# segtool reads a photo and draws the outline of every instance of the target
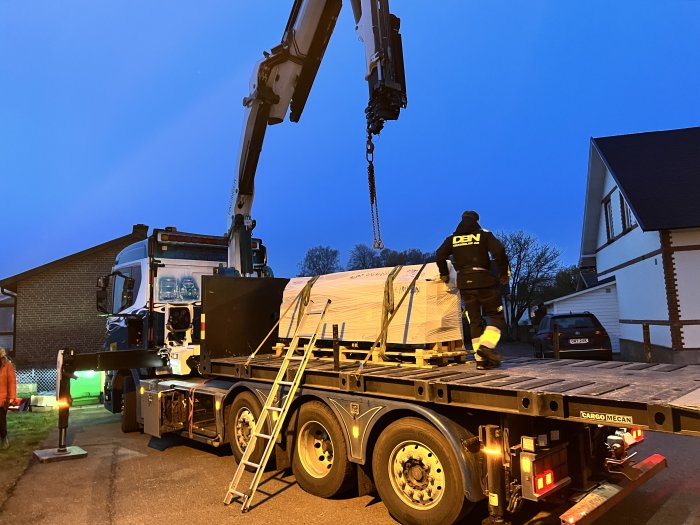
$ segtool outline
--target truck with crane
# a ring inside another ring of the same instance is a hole
[[[261,242],[251,236],[255,223],[251,216],[255,174],[267,125],[282,122],[289,109],[291,121],[299,120],[340,10],[341,0],[295,0],[282,41],[255,68],[249,96],[244,99],[246,117],[237,172],[229,206],[227,236],[219,237],[156,229],[143,246],[126,249],[117,259],[113,272],[98,282],[98,305],[110,318],[112,329],[105,351],[82,355],[65,348],[59,355],[59,454],[70,453],[65,443],[72,373],[82,369],[109,370],[107,407],[122,413],[124,431],[141,429],[152,437],[174,432],[213,446],[230,446],[239,465],[223,500],[248,510],[262,472],[272,459],[278,469],[291,468],[301,488],[320,497],[335,497],[353,488],[362,495],[376,490],[392,515],[403,524],[457,523],[478,501],[487,500],[490,524],[510,522],[527,501],[537,503],[557,498],[570,503],[561,516],[562,523],[589,523],[667,465],[658,453],[639,460],[636,450],[647,430],[700,436],[700,366],[523,358],[506,360],[501,369],[480,371],[463,359],[452,358],[438,366],[412,367],[401,361],[372,361],[375,345],[365,349],[333,332],[330,350],[316,343],[329,305],[309,301],[310,280],[292,303],[302,319],[289,340],[280,340],[276,332],[288,279],[271,277]],[[396,120],[406,101],[399,19],[389,12],[388,0],[351,0],[357,31],[366,49],[369,102],[366,109],[368,172],[374,225],[378,226],[373,186],[372,139],[388,120]],[[384,331],[403,301],[420,282],[423,266],[396,305],[390,297],[381,316]],[[340,345],[365,353],[366,359],[339,359]],[[375,226],[375,246],[381,246],[381,235]]]

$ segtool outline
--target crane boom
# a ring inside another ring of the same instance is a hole
[[[283,122],[288,111],[291,122],[297,122],[301,116],[342,6],[342,0],[295,0],[280,44],[272,48],[255,66],[250,83],[250,94],[242,100],[245,110],[238,165],[229,202],[227,221],[229,240],[228,265],[244,275],[253,275],[251,243],[251,233],[256,224],[251,215],[254,192],[254,180],[267,126]],[[369,101],[365,110],[368,134],[379,134],[386,120],[397,120],[401,108],[406,107],[406,92],[399,19],[389,12],[388,0],[351,0],[358,36],[364,45],[367,67],[365,75],[369,88]]]

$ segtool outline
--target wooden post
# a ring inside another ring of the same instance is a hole
[[[560,359],[560,334],[558,324],[554,323],[553,336],[553,353],[554,359]]]
[[[644,357],[646,363],[651,363],[651,351],[650,330],[650,326],[647,322],[642,325],[643,331]]]
[[[333,355],[334,371],[339,371],[339,354],[340,350],[339,339],[338,325],[333,323],[332,327],[333,347]]]

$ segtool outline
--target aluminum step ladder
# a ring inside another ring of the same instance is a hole
[[[258,418],[253,432],[231,482],[224,500],[225,505],[229,505],[237,498],[241,498],[242,502],[241,512],[246,512],[249,508],[282,427],[284,421],[300,383],[306,366],[311,355],[330,302],[330,298],[321,309],[312,309],[315,305],[309,303],[306,307],[282,362],[269,394]],[[238,490],[246,465],[255,469],[253,477],[247,490],[243,491]],[[258,438],[266,442],[259,464],[251,461],[251,457],[255,451]],[[273,406],[280,395],[281,387],[288,387],[288,391],[280,407]],[[288,381],[287,370],[291,362],[298,363],[294,378]],[[263,433],[264,424],[272,412],[272,429],[269,434]],[[303,355],[295,355],[301,339],[309,339],[305,346]],[[306,319],[313,324],[313,332],[304,332]]]

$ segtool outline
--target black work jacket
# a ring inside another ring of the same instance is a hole
[[[509,277],[509,268],[507,256],[504,248],[500,241],[490,231],[480,228],[477,224],[471,227],[465,226],[463,221],[454,233],[445,239],[436,252],[436,261],[441,275],[448,275],[447,259],[452,256],[455,269],[458,273],[457,280],[457,286],[461,289],[483,288],[497,286],[499,278],[490,271],[490,253],[498,267],[498,274],[501,279]]]

